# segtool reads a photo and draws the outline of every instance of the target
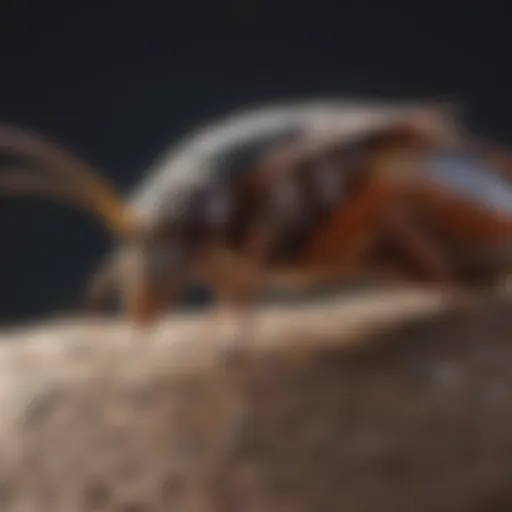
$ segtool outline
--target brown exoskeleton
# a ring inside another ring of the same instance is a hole
[[[128,202],[123,200],[86,164],[45,139],[13,127],[0,128],[0,150],[24,157],[57,177],[52,183],[33,173],[7,173],[0,178],[0,193],[42,194],[83,206],[96,213],[120,239],[120,249],[106,262],[92,281],[89,302],[96,303],[120,290],[128,317],[141,325],[149,322],[178,298],[186,285],[194,280],[211,285],[222,304],[248,307],[266,285],[301,286],[317,282],[337,281],[353,275],[378,274],[392,268],[407,279],[435,282],[452,290],[490,284],[507,272],[512,258],[512,187],[500,171],[507,168],[507,154],[485,148],[463,132],[451,114],[435,105],[399,105],[325,103],[256,110],[207,129],[188,140],[159,165]]]

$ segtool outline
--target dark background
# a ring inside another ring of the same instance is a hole
[[[244,0],[221,3],[177,0],[163,4],[120,2],[116,3],[70,2],[62,4],[20,2],[2,5],[0,28],[1,75],[0,118],[44,131],[101,168],[125,191],[131,187],[163,148],[185,132],[233,108],[265,100],[348,95],[391,97],[438,95],[461,98],[471,107],[468,123],[482,133],[512,143],[510,54],[511,40],[507,10],[497,11],[487,2],[440,8],[410,2],[384,7],[384,3],[346,2],[271,2]],[[0,198],[1,237],[0,264],[0,321],[19,321],[77,304],[87,277],[112,242],[103,228],[88,216],[41,200]]]

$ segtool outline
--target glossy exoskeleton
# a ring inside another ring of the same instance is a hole
[[[434,104],[395,104],[327,102],[258,109],[238,115],[195,133],[162,158],[126,202],[91,167],[41,136],[9,125],[0,128],[0,152],[14,154],[56,177],[52,182],[32,171],[13,170],[0,176],[1,193],[46,195],[81,206],[97,214],[120,239],[119,249],[108,257],[92,281],[89,300],[96,305],[111,294],[120,293],[129,319],[144,324],[172,305],[191,281],[210,284],[222,305],[248,306],[268,284],[289,287],[342,281],[348,277],[387,274],[422,282],[434,282],[453,290],[493,284],[507,273],[512,259],[512,187],[508,178],[508,154],[466,133],[450,110]]]

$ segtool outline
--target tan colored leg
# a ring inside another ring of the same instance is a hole
[[[418,269],[424,277],[438,286],[442,286],[445,290],[449,301],[455,312],[465,325],[477,331],[482,335],[487,336],[494,331],[492,325],[476,295],[461,285],[457,283],[455,271],[451,266],[449,259],[444,253],[441,247],[420,230],[402,213],[395,211],[387,220],[388,231],[391,235],[414,260]]]
[[[326,224],[313,239],[310,245],[302,256],[303,264],[309,266],[316,266],[321,271],[336,274],[352,272],[362,263],[361,257],[370,250],[376,242],[382,231],[382,219],[393,200],[394,192],[389,187],[379,184],[375,184],[367,189],[363,194],[342,207]]]
[[[272,241],[272,230],[266,222],[253,227],[241,251],[231,259],[213,258],[209,267],[206,272],[208,275],[207,280],[214,288],[216,301],[213,308],[212,317],[205,326],[208,332],[207,336],[211,337],[212,331],[219,335],[223,341],[227,340],[229,349],[236,348],[235,343],[240,339],[248,340],[255,326],[255,304],[265,286],[266,265],[267,257]]]

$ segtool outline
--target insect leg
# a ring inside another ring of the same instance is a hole
[[[437,243],[422,230],[415,226],[411,219],[406,216],[405,212],[395,209],[387,219],[387,226],[388,232],[407,254],[411,257],[422,276],[421,280],[426,279],[444,287],[451,303],[455,310],[462,318],[466,325],[471,325],[479,330],[484,334],[489,334],[490,324],[476,295],[458,283],[456,273],[442,247]]]
[[[176,236],[171,239],[147,245],[141,244],[126,245],[121,248],[118,266],[121,299],[122,307],[126,314],[127,318],[137,325],[142,327],[151,324],[158,314],[175,303],[183,290],[190,276],[194,261],[198,256],[196,247],[192,244],[188,245],[186,239]]]
[[[394,195],[393,190],[388,187],[375,185],[369,187],[362,193],[341,207],[313,238],[309,246],[303,255],[303,263],[316,266],[330,274],[348,273],[356,269],[362,261],[362,256],[369,251],[380,235],[383,216],[393,202]]]
[[[227,259],[215,268],[215,277],[209,281],[215,287],[216,302],[213,312],[214,321],[217,327],[220,327],[222,340],[227,340],[228,354],[234,353],[239,346],[239,340],[247,341],[255,326],[255,305],[260,293],[264,289],[267,258],[272,245],[273,233],[268,223],[260,223],[251,229],[242,248],[231,261]]]
[[[109,300],[113,299],[115,295],[119,290],[120,283],[119,264],[118,253],[111,257],[96,269],[94,273],[88,280],[83,306],[84,310],[88,312],[98,312],[105,308]]]

